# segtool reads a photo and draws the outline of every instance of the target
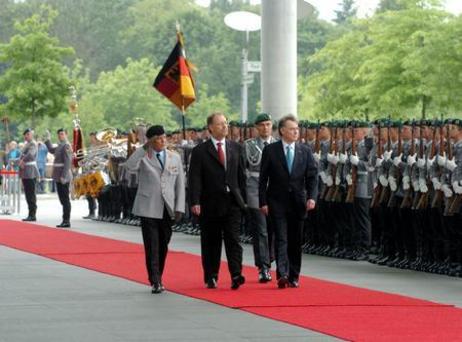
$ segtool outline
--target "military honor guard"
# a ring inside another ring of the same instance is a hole
[[[288,287],[298,287],[301,264],[302,245],[304,221],[307,211],[315,209],[317,194],[317,181],[318,173],[317,164],[309,147],[303,144],[297,143],[299,136],[298,120],[293,116],[289,115],[284,117],[279,121],[278,128],[281,140],[266,147],[263,152],[261,166],[259,184],[259,203],[261,211],[264,215],[269,215],[274,226],[278,287],[282,289]]]
[[[190,162],[189,179],[190,202],[192,214],[199,217],[201,229],[201,253],[204,278],[207,288],[213,289],[217,287],[221,257],[222,243],[224,239],[229,271],[232,279],[231,288],[235,290],[245,283],[245,279],[242,273],[242,256],[243,250],[239,241],[239,237],[242,211],[246,209],[245,196],[245,167],[244,154],[241,145],[226,138],[229,129],[227,119],[223,113],[213,113],[207,119],[207,124],[211,137],[208,141],[201,143],[193,149]]]
[[[185,211],[185,178],[183,166],[180,155],[175,152],[166,149],[167,138],[163,126],[156,125],[149,128],[146,133],[148,141],[134,152],[126,162],[127,169],[138,174],[139,183],[133,207],[133,213],[141,218],[141,223],[147,271],[149,280],[152,287],[152,293],[160,293],[165,290],[162,280],[168,248],[172,233],[172,224],[175,219],[178,223]]]
[[[57,130],[58,145],[52,145],[50,141],[51,135],[49,131],[47,131],[47,139],[45,142],[49,152],[54,155],[52,178],[56,183],[59,200],[63,208],[62,221],[57,227],[64,228],[70,228],[71,226],[70,222],[71,206],[69,194],[69,187],[72,180],[72,173],[71,169],[72,165],[72,149],[67,136],[67,131],[63,128]]]
[[[37,144],[34,139],[34,132],[29,128],[23,132],[25,143],[19,159],[19,175],[22,181],[28,208],[28,216],[22,221],[36,221],[36,213],[37,209],[36,198],[36,180],[40,176],[37,165]]]
[[[259,199],[258,195],[260,172],[261,163],[263,151],[268,145],[276,141],[272,136],[272,120],[269,114],[263,113],[258,115],[255,121],[258,136],[254,138],[249,139],[244,142],[244,148],[246,164],[246,183],[248,211],[249,225],[252,238],[254,256],[255,264],[259,271],[259,282],[264,283],[271,281],[271,276],[270,272],[271,264],[271,241],[269,229],[269,217],[265,216],[259,209]]]

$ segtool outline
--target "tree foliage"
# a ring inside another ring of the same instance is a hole
[[[0,62],[6,63],[8,67],[5,72],[0,78],[0,91],[8,98],[4,109],[10,116],[30,120],[30,125],[35,126],[37,119],[45,116],[54,117],[66,108],[66,98],[68,94],[69,81],[66,69],[62,62],[65,57],[73,54],[73,49],[60,47],[58,39],[49,36],[49,29],[57,13],[45,5],[38,13],[21,23],[16,23],[15,28],[18,33],[11,38],[9,43],[0,45]]]

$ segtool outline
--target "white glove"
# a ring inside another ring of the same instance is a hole
[[[453,192],[450,188],[448,184],[443,184],[441,188],[442,192],[443,191],[446,198],[449,198],[453,196]]]
[[[429,192],[428,191],[428,187],[425,181],[421,182],[419,181],[420,192],[425,193]]]
[[[389,151],[385,151],[383,154],[383,158],[386,162],[387,161],[391,159],[392,152],[391,150]]]
[[[404,183],[410,183],[410,177],[408,176],[403,176],[402,181]]]
[[[352,165],[357,166],[358,166],[359,162],[359,158],[356,152],[354,155],[350,155],[350,161]]]
[[[323,183],[326,183],[327,177],[326,173],[324,172],[326,171],[321,171],[319,174],[320,177]]]
[[[320,160],[320,152],[315,152],[314,154],[313,152],[313,157],[318,164]]]
[[[393,164],[397,167],[399,167],[400,164],[402,160],[402,154],[400,154],[400,155],[394,158],[393,160]]]
[[[432,178],[432,180],[433,186],[435,190],[441,190],[442,188],[442,184],[437,177],[436,177]]]
[[[462,187],[459,183],[458,181],[454,181],[452,185],[453,185],[454,192],[459,195],[460,194],[462,194]]]
[[[349,173],[346,177],[347,184],[350,186],[353,184],[351,173],[350,175]]]
[[[410,183],[409,181],[405,182],[404,179],[402,183],[403,187],[403,191],[404,190],[406,191],[410,189]]]
[[[327,158],[328,162],[334,165],[338,165],[337,164],[339,160],[338,156],[332,153],[328,153]]]
[[[391,191],[393,191],[393,192],[397,190],[397,186],[396,179],[394,177],[390,176],[388,177],[388,181]]]
[[[378,185],[377,181],[374,181],[373,184],[373,189],[376,189]]]
[[[445,152],[444,152],[443,156],[439,155],[437,157],[437,162],[439,166],[444,167],[446,163],[446,159],[447,160]]]
[[[451,160],[448,159],[445,166],[446,166],[446,168],[452,172],[453,171],[457,168],[457,165],[455,161],[455,160],[454,156]]]
[[[335,179],[335,183],[336,185],[340,185],[341,181],[340,177],[338,176],[336,176]]]
[[[379,177],[379,181],[380,183],[383,187],[387,187],[388,185],[388,180],[384,175],[380,175]]]
[[[417,154],[413,154],[415,155],[409,155],[407,159],[407,164],[412,167],[416,162],[417,156]]]
[[[381,166],[383,163],[384,159],[382,158],[377,158],[376,161],[376,166],[377,168],[381,167]]]
[[[331,175],[329,175],[328,177],[327,175],[326,181],[327,182],[325,182],[328,187],[331,187],[333,184],[333,179]]]
[[[348,158],[347,154],[345,153],[340,153],[339,156],[339,163],[344,164],[345,164]]]
[[[428,158],[430,159],[427,159],[427,161],[426,165],[428,170],[430,170],[434,163],[436,159],[436,157],[435,155],[432,159]]]
[[[426,162],[425,158],[418,158],[417,163],[418,168],[422,169],[423,168],[426,166]]]
[[[420,190],[420,185],[419,181],[414,181],[412,182],[412,186],[414,190],[415,192],[416,190],[416,192]]]

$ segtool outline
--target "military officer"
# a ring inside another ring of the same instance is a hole
[[[271,248],[268,229],[269,223],[266,216],[261,213],[259,209],[259,201],[258,192],[261,160],[263,149],[268,145],[276,141],[272,136],[272,120],[270,115],[266,113],[260,113],[255,120],[255,127],[257,128],[258,136],[245,141],[244,145],[246,164],[246,180],[247,202],[249,210],[249,226],[252,237],[255,264],[259,271],[259,282],[264,283],[271,281],[271,276],[269,270],[271,265],[270,256]]]
[[[172,233],[171,225],[174,218],[178,223],[185,211],[185,178],[183,166],[180,155],[176,152],[166,149],[167,138],[163,126],[158,125],[149,127],[146,133],[148,141],[134,152],[125,164],[129,172],[137,172],[139,183],[132,212],[141,218],[141,225],[145,252],[146,266],[150,283],[152,287],[151,293],[161,293],[165,289],[161,279],[163,273],[168,250],[168,246]]]
[[[36,212],[37,208],[36,201],[36,180],[39,175],[36,158],[37,158],[37,144],[34,139],[34,134],[31,128],[27,128],[23,134],[25,142],[24,148],[22,149],[20,158],[19,159],[19,175],[22,180],[29,213],[27,217],[22,221],[36,221]]]
[[[72,173],[71,169],[72,163],[72,149],[67,137],[67,131],[63,128],[57,129],[58,145],[52,145],[50,141],[51,135],[49,131],[47,131],[47,139],[45,143],[50,153],[54,154],[55,159],[53,164],[52,179],[56,182],[57,190],[60,202],[63,208],[62,223],[57,225],[56,227],[67,228],[71,227],[70,221],[71,205],[69,195],[69,188],[72,177]]]

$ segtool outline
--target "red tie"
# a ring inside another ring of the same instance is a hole
[[[217,143],[218,158],[220,162],[224,167],[225,165],[225,157],[224,152],[222,148],[222,143],[220,142]]]

